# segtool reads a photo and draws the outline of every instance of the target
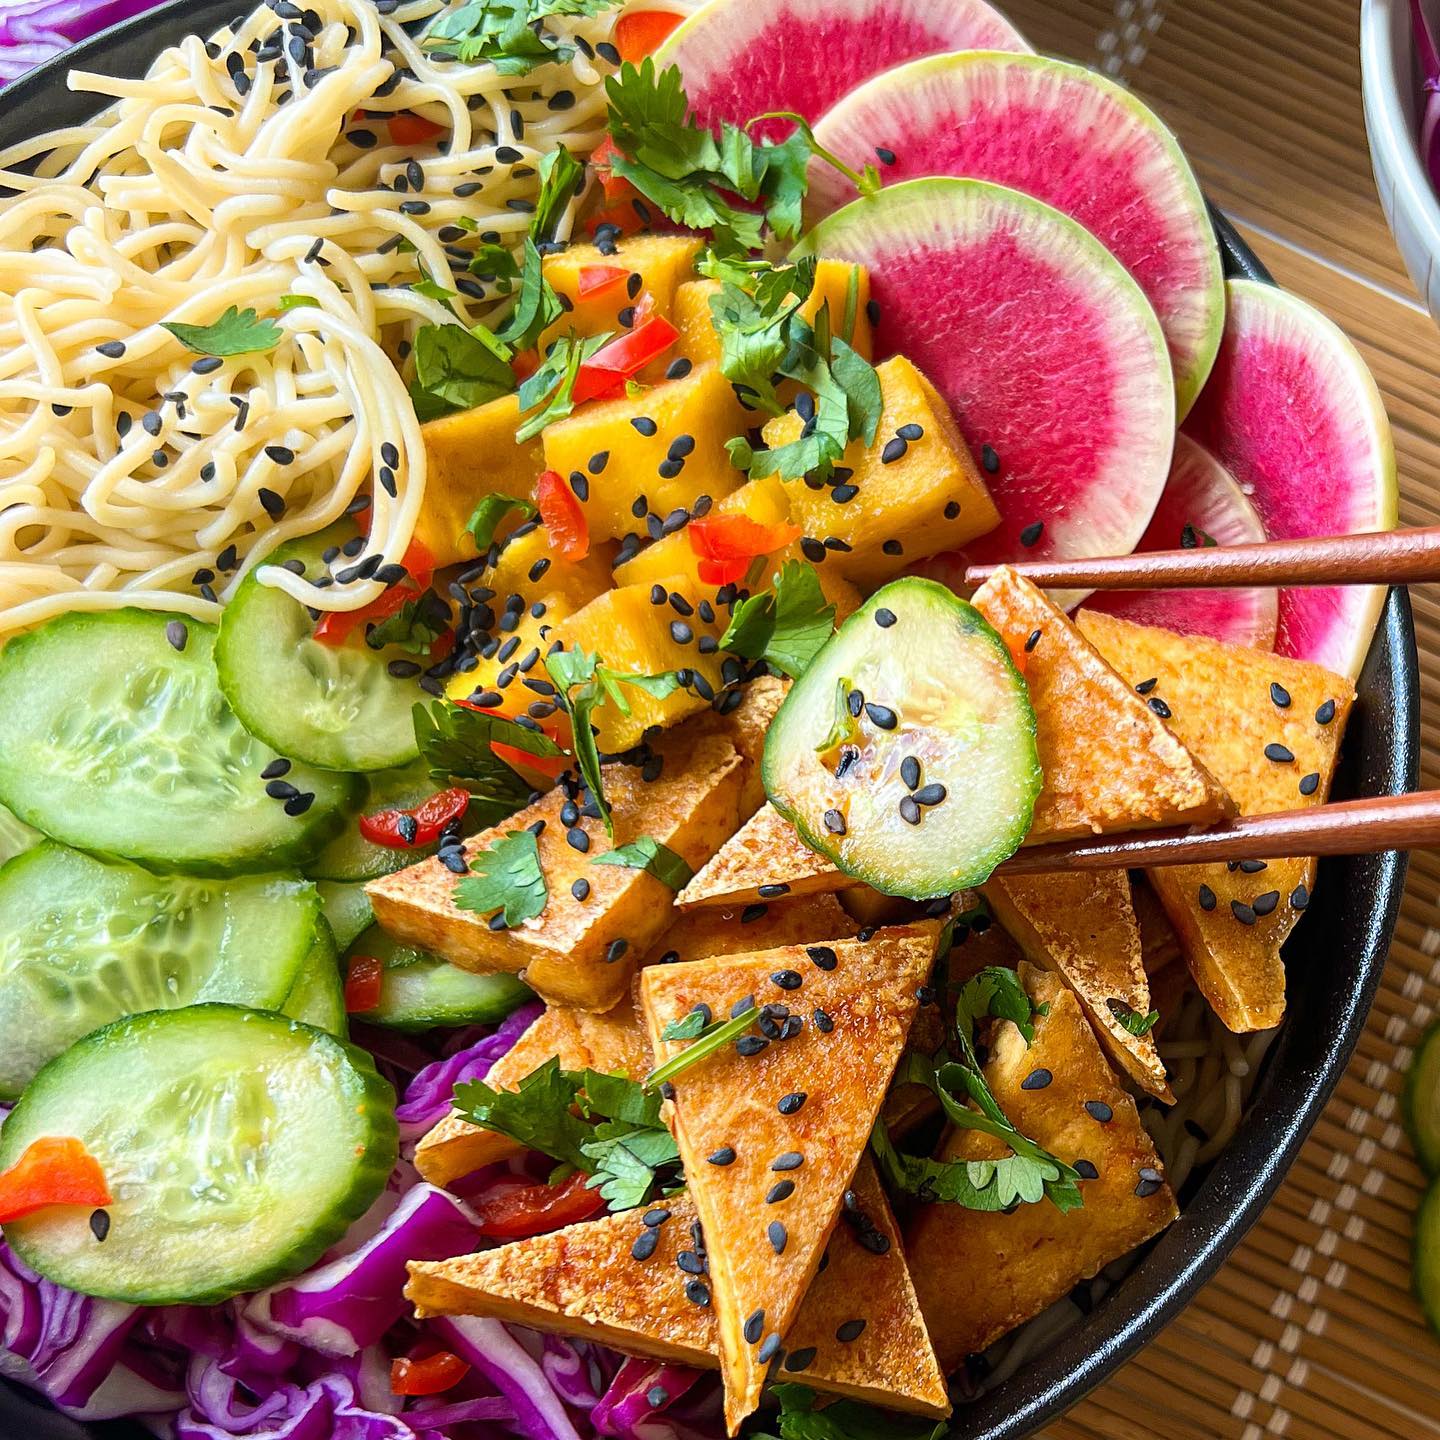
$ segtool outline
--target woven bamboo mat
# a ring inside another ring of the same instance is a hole
[[[1045,1432],[1046,1440],[1255,1440],[1275,1434],[1303,1440],[1380,1440],[1440,1436],[1440,1342],[1429,1334],[1409,1290],[1408,1243],[1421,1177],[1399,1122],[1397,1095],[1417,1037],[1440,1008],[1440,854],[1416,853],[1380,996],[1347,1074],[1275,1202],[1223,1270],[1174,1324],[1114,1378]],[[1228,212],[1278,280],[1331,315],[1358,344],[1385,394],[1399,456],[1402,524],[1440,524],[1440,334],[1415,298],[1376,199],[1365,141],[1359,84],[1357,0],[999,0],[1038,49],[1097,66],[1145,96],[1178,132],[1208,194]],[[1426,723],[1421,784],[1440,786],[1440,592],[1414,593]]]

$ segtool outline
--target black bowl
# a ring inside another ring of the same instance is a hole
[[[1324,860],[1308,917],[1288,946],[1289,1012],[1234,1141],[1195,1186],[1181,1215],[1122,1282],[1105,1295],[1084,1320],[983,1398],[956,1411],[955,1440],[1018,1440],[1071,1406],[1174,1318],[1238,1244],[1278,1187],[1343,1071],[1365,1023],[1397,919],[1408,858],[1403,852]],[[1419,699],[1414,631],[1407,594],[1392,589],[1358,686],[1334,789],[1337,798],[1399,794],[1417,787]],[[152,12],[116,26],[0,91],[0,146],[86,119],[96,108],[95,96],[70,93],[64,77],[71,66],[130,76],[142,74],[159,50],[190,32],[209,33],[236,13],[236,0],[172,0]],[[122,1424],[81,1427],[39,1409],[19,1392],[0,1387],[0,1435],[48,1440],[137,1440],[147,1432]],[[1228,274],[1274,283],[1256,256],[1219,212],[1211,211]]]

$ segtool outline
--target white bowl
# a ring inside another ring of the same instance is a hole
[[[1419,79],[1408,0],[1363,0],[1361,20],[1361,65],[1365,120],[1374,174],[1383,210],[1415,287],[1433,317],[1440,323],[1440,205],[1420,155],[1418,103]]]

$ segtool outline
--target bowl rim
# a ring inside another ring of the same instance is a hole
[[[1413,85],[1414,49],[1407,0],[1362,0],[1360,27],[1361,87],[1377,183],[1383,203],[1385,185],[1377,161],[1389,172],[1391,194],[1386,208],[1392,227],[1396,204],[1402,204],[1407,216],[1420,227],[1432,269],[1440,253],[1440,201],[1425,169],[1413,120],[1402,98],[1402,88]],[[1428,287],[1414,278],[1424,300]]]
[[[1335,1028],[1324,1059],[1286,1073],[1290,1093],[1272,1096],[1263,1083],[1237,1135],[1191,1197],[1181,1217],[1088,1317],[980,1400],[958,1404],[949,1429],[956,1440],[1020,1440],[1073,1405],[1163,1329],[1213,1276],[1261,1214],[1284,1177],[1335,1087],[1364,1028],[1398,916],[1409,855],[1393,851],[1369,858],[1374,902],[1352,940],[1355,984],[1336,998]],[[71,68],[118,68],[132,75],[178,36],[216,27],[236,12],[235,0],[167,0],[153,9],[99,32],[0,89],[0,146],[9,132],[28,134],[95,111],[98,97],[75,98],[64,80]],[[1373,793],[1399,793],[1418,784],[1419,688],[1415,635],[1407,592],[1391,589],[1367,661],[1365,676],[1389,694],[1390,708],[1382,728],[1390,737]],[[1209,207],[1227,274],[1274,283],[1261,262],[1222,214]],[[55,1435],[116,1439],[145,1433],[127,1426],[77,1427],[68,1421]],[[1296,1025],[1283,1026],[1267,1066],[1285,1062]],[[1194,1230],[1182,1228],[1185,1214],[1210,1199]],[[11,1386],[0,1379],[0,1418]],[[1387,1],[1364,0],[1369,13]],[[1440,250],[1440,209],[1436,206],[1436,234]]]

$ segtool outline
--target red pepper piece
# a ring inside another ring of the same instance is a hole
[[[588,556],[590,545],[588,521],[580,502],[564,479],[555,470],[545,470],[538,478],[536,489],[536,504],[547,530],[551,547],[564,561],[577,562]]]
[[[426,118],[408,111],[401,111],[387,117],[391,137],[395,144],[411,146],[424,144],[447,132],[444,127]]]
[[[686,528],[692,550],[698,559],[697,572],[702,583],[721,585],[741,580],[755,558],[771,554],[790,544],[801,535],[800,527],[784,522],[766,525],[743,515],[709,515],[694,520]]]
[[[621,16],[614,28],[614,43],[623,60],[637,63],[655,51],[684,20],[683,15],[660,11],[642,11]]]
[[[613,173],[613,159],[624,154],[615,144],[613,138],[607,134],[592,153],[590,164],[600,181],[602,192],[607,202],[612,205],[628,201],[639,193],[629,181]]]
[[[472,1204],[479,1218],[481,1234],[497,1239],[518,1239],[549,1232],[592,1217],[605,1208],[605,1202],[598,1189],[586,1189],[585,1176],[577,1172],[560,1185],[532,1184],[519,1181],[514,1185],[497,1185]]]
[[[567,756],[537,756],[502,742],[491,741],[491,749],[496,757],[515,768],[528,768],[552,777],[556,776],[570,763]],[[514,719],[502,710],[479,706],[468,700],[459,700],[454,702],[461,707],[503,719]],[[560,744],[558,734],[542,725],[540,730],[550,738]]]
[[[615,395],[623,391],[625,382],[670,348],[679,337],[679,331],[661,316],[651,316],[637,324],[633,329],[606,344],[579,367],[573,391],[574,403]]]
[[[423,1358],[397,1358],[391,1364],[391,1392],[403,1396],[421,1396],[438,1394],[450,1389],[460,1381],[471,1369],[468,1363],[450,1351],[440,1350]]]
[[[77,1138],[43,1137],[32,1142],[10,1168],[0,1174],[0,1225],[19,1219],[52,1205],[77,1205],[95,1208],[110,1205],[112,1197],[99,1163]]]
[[[350,961],[344,988],[345,1006],[347,1013],[360,1013],[372,1011],[379,1005],[382,991],[384,968],[380,959],[367,956],[355,956]]]
[[[412,809],[388,808],[360,818],[358,827],[363,838],[373,844],[398,849],[422,847],[434,843],[447,825],[465,814],[471,798],[468,791],[457,786],[438,792]]]
[[[579,299],[586,299],[609,290],[628,281],[630,272],[625,267],[605,265],[592,265],[579,267],[577,291]]]
[[[356,610],[326,612],[316,624],[314,638],[320,643],[337,647],[345,643],[355,631],[399,612],[407,601],[417,598],[430,585],[434,572],[434,558],[425,545],[417,540],[411,540],[402,561],[408,573],[406,579],[388,588],[372,602]],[[368,508],[363,514],[368,519]]]

